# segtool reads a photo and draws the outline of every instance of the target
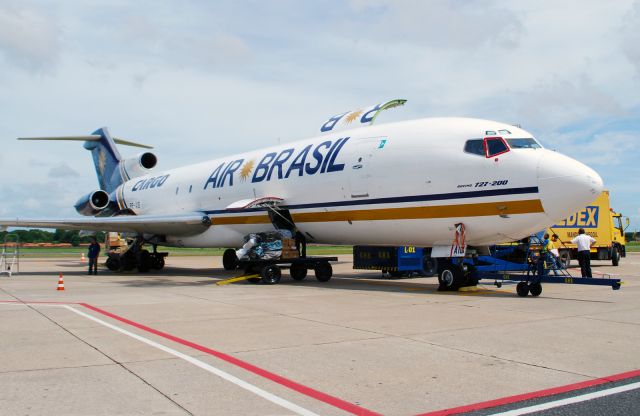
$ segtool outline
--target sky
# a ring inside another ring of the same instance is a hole
[[[440,116],[478,117],[521,125],[546,146],[575,158],[598,170],[611,194],[613,208],[631,218],[631,230],[640,230],[640,150],[640,0],[592,1],[439,1],[367,0],[303,2],[293,0],[249,1],[124,0],[64,1],[0,0],[0,217],[75,217],[74,202],[81,196],[98,188],[90,155],[79,143],[19,142],[16,137],[88,134],[105,125],[114,136],[155,146],[159,170],[314,136],[329,116],[395,98],[408,99],[407,104],[378,118],[377,122]],[[120,148],[123,155],[132,157],[139,152],[132,148]]]

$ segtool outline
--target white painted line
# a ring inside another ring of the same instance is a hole
[[[515,416],[528,414],[540,411],[586,401],[640,388],[640,382],[630,384],[599,391],[582,395],[554,401],[532,406],[494,414],[491,416]]]
[[[184,360],[198,367],[216,375],[271,402],[287,409],[299,415],[308,416],[318,416],[316,413],[301,407],[282,398],[259,388],[253,385],[211,365],[190,356],[148,339],[92,316],[67,305],[37,305],[40,306],[61,306],[77,314],[123,334],[175,356]]]

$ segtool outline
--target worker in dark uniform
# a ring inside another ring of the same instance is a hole
[[[298,252],[301,257],[306,257],[306,238],[296,227],[294,236],[296,248]]]
[[[92,238],[90,244],[88,248],[88,255],[89,269],[88,274],[90,275],[92,274],[97,275],[97,263],[99,254],[101,249],[95,238]],[[93,273],[91,272],[93,268]]]

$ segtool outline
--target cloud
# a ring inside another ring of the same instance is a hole
[[[637,46],[640,45],[640,31],[637,30],[640,25],[640,0],[636,0],[632,8],[624,19],[622,30],[623,36],[621,43],[621,48],[629,60],[635,67],[638,76],[640,76],[640,48]]]
[[[408,0],[403,1],[389,0],[353,0],[349,3],[355,12],[355,22],[360,24],[359,30],[365,30],[368,34],[382,38],[397,38],[433,48],[442,49],[455,48],[468,49],[486,45],[504,48],[513,48],[517,46],[522,32],[522,24],[518,15],[507,8],[500,6],[494,1],[478,1],[474,2],[439,0],[432,1]]]
[[[33,73],[42,72],[50,72],[58,60],[59,56],[60,31],[53,22],[51,17],[38,10],[20,7],[11,4],[0,7],[0,52],[8,63],[27,70]]]
[[[79,173],[73,169],[67,164],[63,162],[51,168],[48,175],[51,178],[57,178],[74,177],[79,176]]]

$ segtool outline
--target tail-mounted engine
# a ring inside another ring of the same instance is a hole
[[[89,216],[94,216],[98,214],[104,210],[109,206],[110,198],[108,193],[102,190],[97,190],[81,197],[75,204],[75,208],[78,213],[82,215]]]
[[[133,178],[145,175],[156,166],[157,162],[157,158],[154,153],[149,152],[145,152],[135,156],[137,157],[127,159],[121,162],[124,170],[126,174],[129,178]]]

